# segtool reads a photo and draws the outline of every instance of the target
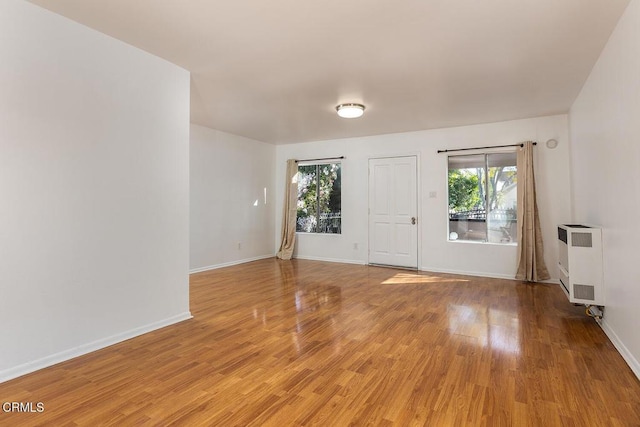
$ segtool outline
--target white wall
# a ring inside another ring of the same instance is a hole
[[[257,141],[192,124],[190,140],[190,266],[192,273],[267,257],[274,256],[273,243],[275,230],[273,201],[275,146]]]
[[[603,225],[604,276],[606,305],[603,325],[609,336],[640,378],[640,335],[638,331],[638,303],[640,299],[640,273],[637,266],[640,231],[636,226],[640,206],[640,0],[632,0],[617,26],[570,111],[571,153],[574,221]]]
[[[318,158],[344,155],[342,175],[342,208],[343,222],[341,235],[328,235],[298,234],[295,256],[302,258],[331,260],[366,264],[368,239],[367,215],[368,159],[374,157],[419,154],[419,214],[420,236],[419,266],[422,270],[462,273],[511,278],[515,275],[517,254],[515,246],[497,245],[447,241],[447,154],[436,154],[437,149],[444,149],[511,144],[533,139],[542,143],[535,147],[538,197],[546,250],[545,259],[553,277],[557,278],[556,262],[557,252],[555,224],[568,221],[570,214],[569,159],[567,115],[553,116],[463,127],[277,146],[276,151],[276,179],[278,183],[284,178],[287,158]],[[276,205],[281,206],[283,198],[282,186],[276,185]],[[551,150],[543,144],[551,138],[559,140],[558,148]],[[277,210],[276,227],[276,247],[279,247],[280,214]],[[436,198],[429,198],[429,192],[437,192]]]
[[[188,292],[188,195],[189,73],[165,61],[21,0],[0,1],[0,221],[0,324],[3,328],[0,355],[0,381],[2,381],[189,317]]]

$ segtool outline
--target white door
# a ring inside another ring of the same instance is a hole
[[[369,263],[413,268],[418,269],[418,255],[417,246],[418,238],[417,215],[417,161],[416,156],[369,159]]]

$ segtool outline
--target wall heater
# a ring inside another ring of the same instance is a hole
[[[602,244],[602,231],[600,227],[578,224],[566,224],[558,226],[560,285],[571,303],[601,306],[605,305],[604,298]]]

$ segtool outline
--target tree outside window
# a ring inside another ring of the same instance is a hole
[[[298,191],[296,232],[341,234],[341,163],[327,163],[325,164],[307,164],[298,166]]]

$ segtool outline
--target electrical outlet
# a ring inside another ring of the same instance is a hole
[[[240,250],[242,249],[242,244],[243,243],[239,242],[237,244],[237,249]]]
[[[435,191],[430,191],[429,194],[429,198],[437,198],[437,192]]]
[[[353,243],[353,248],[354,250],[358,250],[358,243]]]

